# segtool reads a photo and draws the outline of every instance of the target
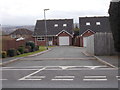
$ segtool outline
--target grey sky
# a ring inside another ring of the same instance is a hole
[[[46,15],[47,19],[56,19],[73,18],[74,20],[74,22],[78,22],[78,18],[81,16],[104,16],[108,15],[108,11],[109,5],[111,0],[1,0],[0,3],[0,12],[1,14],[0,19],[1,17],[0,23],[3,25],[35,25],[37,19],[43,19],[43,9],[47,8],[51,9],[50,10],[46,12]]]

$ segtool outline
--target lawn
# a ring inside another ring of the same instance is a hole
[[[39,50],[34,52],[25,53],[20,55],[14,56],[15,57],[23,57],[27,56],[41,52],[46,50],[46,47],[44,46],[39,46]],[[52,46],[48,46],[48,48],[54,47]]]

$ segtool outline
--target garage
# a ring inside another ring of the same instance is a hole
[[[70,45],[70,41],[69,43],[70,39],[69,41],[69,36],[59,36],[59,44],[60,46],[65,45]]]
[[[87,47],[87,38],[89,37],[83,37],[83,47]]]

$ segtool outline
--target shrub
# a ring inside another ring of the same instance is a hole
[[[37,44],[35,47],[35,51],[39,50],[39,46]]]
[[[30,50],[26,48],[24,51],[24,53],[28,53],[29,51]]]
[[[6,51],[2,51],[2,58],[6,58],[7,56],[7,52]]]
[[[32,41],[28,41],[27,43],[26,41],[26,46],[31,46],[31,52],[34,51],[35,45],[36,44]]]
[[[29,50],[29,52],[33,51],[31,50],[31,46],[26,46],[25,48]]]
[[[18,49],[18,51],[22,54],[23,54],[25,49],[24,46],[20,46]]]
[[[13,48],[12,48],[7,51],[8,55],[8,56],[12,57],[16,55],[17,55],[17,50]]]
[[[21,54],[17,49],[17,55],[20,55]]]

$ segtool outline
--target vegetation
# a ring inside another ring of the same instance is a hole
[[[13,48],[12,48],[7,51],[8,55],[8,56],[12,57],[17,55],[17,50]]]
[[[6,51],[2,51],[2,58],[6,58],[7,56],[7,52]]]

